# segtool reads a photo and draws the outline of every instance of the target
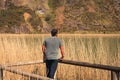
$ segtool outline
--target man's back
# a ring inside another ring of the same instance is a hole
[[[56,37],[50,37],[46,39],[43,44],[44,44],[46,48],[45,52],[46,56],[46,59],[49,60],[54,59],[52,60],[57,59],[58,59],[58,55],[59,51],[58,53],[60,46],[62,46],[62,43],[60,39]]]

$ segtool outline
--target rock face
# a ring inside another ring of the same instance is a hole
[[[104,32],[108,31],[111,32],[116,31],[120,31],[120,1],[118,0],[75,0],[0,0],[0,33],[42,33],[40,32],[45,33],[49,32],[52,28],[56,28],[60,30],[62,32],[66,32],[85,31],[89,31]]]
[[[79,28],[79,30],[84,29],[95,31],[120,31],[120,5],[117,1],[113,0],[87,0],[89,1],[81,0],[76,0],[76,2],[73,0],[69,0],[69,1],[67,0],[67,4],[65,10],[65,23],[68,23],[63,25],[66,26],[74,27],[78,30]]]
[[[0,18],[1,16],[0,21],[1,21],[0,26],[1,28],[0,32],[2,33],[6,32],[4,33],[35,33],[46,32],[50,31],[49,24],[48,25],[44,18],[44,17],[49,11],[48,2],[47,4],[48,0],[0,0]],[[38,11],[43,11],[43,14],[35,13]],[[4,27],[8,25],[9,29],[10,30],[7,30],[8,28]],[[42,16],[39,16],[40,15]]]
[[[16,6],[23,6],[27,5],[28,1],[29,0],[11,0],[15,5]]]
[[[5,0],[0,0],[0,10],[5,9]]]

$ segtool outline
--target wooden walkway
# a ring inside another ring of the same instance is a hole
[[[111,72],[111,80],[120,80],[120,67],[110,66],[108,65],[94,64],[83,62],[74,61],[68,60],[63,60],[61,61],[60,59],[59,63],[72,65],[79,66],[87,67],[95,69],[98,69],[107,70]],[[37,62],[33,62],[23,63],[11,64],[1,65],[0,68],[0,80],[3,80],[3,74],[4,70],[9,72],[21,75],[32,78],[32,80],[33,80],[33,78],[36,80],[50,80],[50,78],[45,77],[38,75],[34,74],[21,71],[20,71],[13,69],[9,68],[11,67],[28,65],[39,64],[44,62],[42,61],[35,61]]]

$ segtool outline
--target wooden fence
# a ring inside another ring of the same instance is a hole
[[[99,64],[93,64],[85,62],[81,62],[68,60],[60,60],[59,63],[67,64],[71,65],[80,66],[92,68],[98,69],[107,70],[111,72],[111,80],[120,80],[120,67],[111,66]],[[17,66],[30,65],[34,64],[38,64],[43,63],[42,61],[38,61],[36,62],[32,62],[24,63],[10,64],[4,65],[0,67],[0,76],[1,80],[2,80],[3,76],[3,70],[4,70],[14,73],[21,75],[23,75],[27,77],[30,77],[35,78],[39,80],[50,80],[50,78],[40,76],[35,74],[31,74],[29,73],[23,72],[16,70],[14,70],[8,67]]]
[[[71,65],[80,66],[93,68],[98,69],[106,70],[111,71],[111,80],[120,80],[120,67],[111,66],[99,64],[93,64],[85,62],[81,62],[68,60],[63,60],[59,62],[62,63]]]
[[[35,64],[39,64],[44,62],[42,61],[37,61],[35,62],[22,63],[10,64],[0,65],[0,80],[4,80],[3,77],[4,76],[3,73],[5,71],[7,71],[15,74],[25,76],[23,77],[28,77],[29,79],[30,80],[52,80],[49,78],[45,77],[35,74],[26,72],[19,70],[13,69],[10,67],[21,66],[30,65]]]
[[[16,74],[21,75],[25,77],[28,77],[29,79],[30,80],[50,80],[50,78],[45,77],[38,75],[30,73],[25,72],[18,70],[13,69],[8,67],[1,66],[0,73],[0,77],[1,79],[0,80],[3,80],[3,70]]]

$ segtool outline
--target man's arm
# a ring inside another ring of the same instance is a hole
[[[59,59],[63,59],[64,57],[64,47],[62,46],[60,46],[60,49],[62,57]]]
[[[46,50],[45,45],[42,45],[42,51],[43,55],[43,59],[44,61],[46,57],[45,52],[45,48]]]

